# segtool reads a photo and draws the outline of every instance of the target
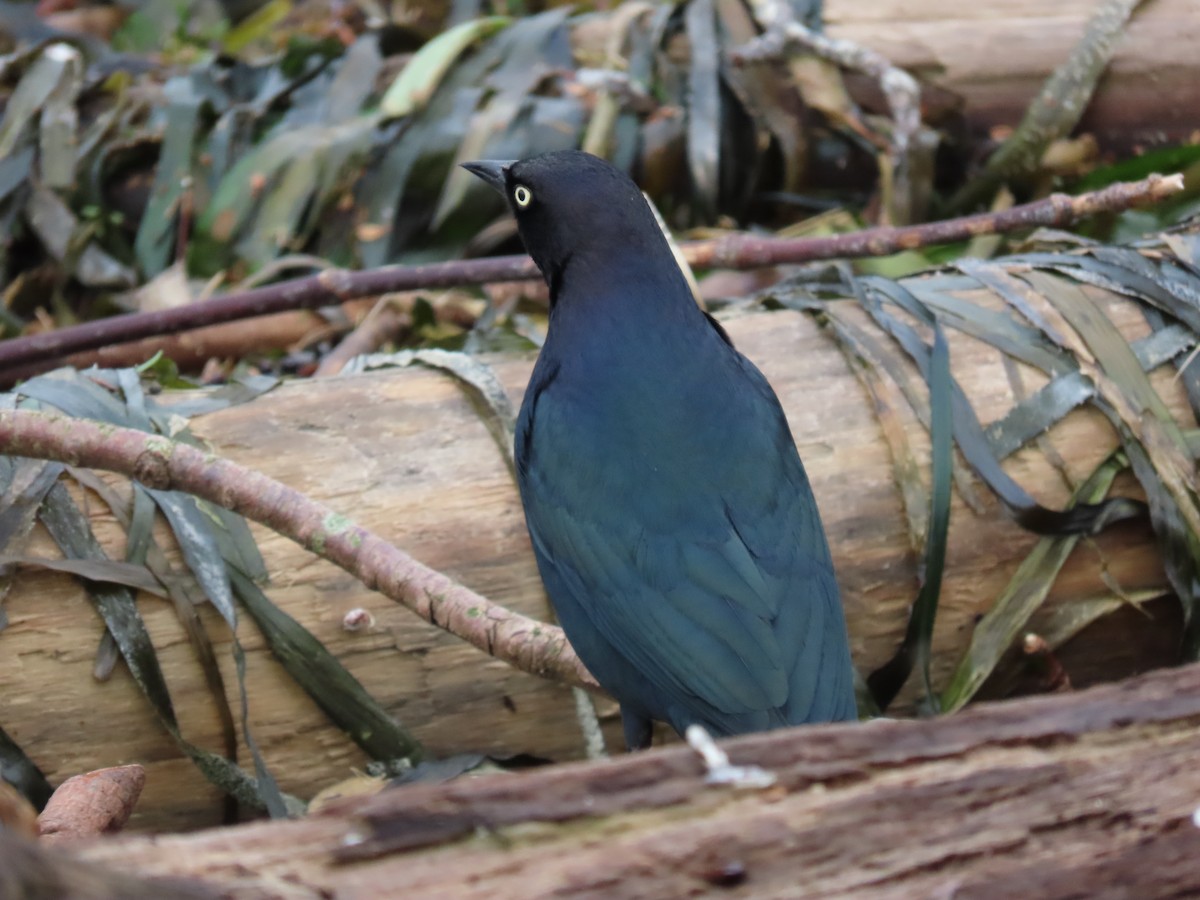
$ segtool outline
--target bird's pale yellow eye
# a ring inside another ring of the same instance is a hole
[[[513,192],[514,201],[519,208],[526,209],[531,203],[533,198],[532,193],[529,188],[523,185],[517,185]]]

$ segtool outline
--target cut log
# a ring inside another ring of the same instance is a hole
[[[284,385],[258,400],[195,420],[194,429],[218,454],[265,473],[329,505],[493,600],[533,617],[548,618],[511,474],[495,441],[460,386],[445,374],[418,368]],[[569,690],[498,663],[365,588],[344,572],[264,529],[255,529],[272,576],[271,599],[315,634],[434,755],[471,751],[571,759],[584,753]],[[917,589],[916,565],[889,454],[873,406],[834,341],[807,316],[783,312],[728,318],[726,327],[740,348],[761,365],[782,399],[822,509],[844,594],[857,666],[868,673],[895,652]],[[90,675],[101,626],[81,587],[65,574],[22,572],[5,603],[11,624],[0,635],[0,724],[56,784],[72,774],[124,763],[144,764],[148,781],[130,827],[176,830],[218,822],[220,799],[162,731],[123,667],[103,685]],[[283,789],[307,798],[366,764],[363,756],[286,677],[248,621],[243,627],[254,734]],[[1014,525],[983,489],[979,514],[955,497],[947,568],[935,641],[934,683],[945,684],[973,629],[1037,539]],[[1147,523],[1131,521],[1078,548],[1058,580],[1035,630],[1073,603],[1112,596],[1112,579],[1126,591],[1166,591],[1161,564]],[[1071,680],[1079,686],[1176,661],[1178,604],[1163,602],[1149,617],[1130,609],[1101,636],[1087,635],[1062,652]],[[219,720],[174,611],[148,596],[140,604],[170,684],[185,737],[206,747],[221,747]],[[952,333],[953,369],[985,422],[1008,411],[1014,395],[998,353],[971,339]],[[1117,444],[1102,415],[1083,408],[1070,415],[1049,437],[1075,481],[1090,473]],[[1032,447],[1010,458],[1006,468],[1046,504],[1062,506],[1070,496],[1062,473]],[[94,496],[88,501],[94,527],[112,556],[123,559],[124,535]],[[523,390],[533,358],[494,358],[494,370],[514,398]],[[237,687],[227,634],[217,614],[203,609],[231,695]],[[1145,323],[1135,306],[1109,299],[1103,307],[1131,338],[1145,333]],[[1192,422],[1182,389],[1165,369],[1153,376],[1181,424]],[[900,418],[921,467],[927,467],[928,437],[899,400]],[[377,625],[364,633],[343,630],[342,616],[359,606],[373,613]],[[611,749],[622,748],[613,703],[601,707]],[[45,535],[37,532],[27,555],[57,556]],[[871,327],[855,305],[844,312]],[[1025,369],[1029,391],[1042,383]]]
[[[1176,897],[1200,892],[1200,831],[1192,819],[1200,797],[1200,667],[1192,666],[1078,693],[980,706],[946,719],[811,727],[737,739],[725,745],[735,765],[757,764],[776,777],[774,786],[758,790],[706,784],[703,765],[687,747],[666,748],[613,760],[392,790],[297,821],[265,823],[182,836],[118,838],[83,848],[83,856],[133,874],[199,878],[229,896],[264,898],[375,897],[396,894],[425,897],[620,898],[724,896],[745,897],[983,898]]]
[[[951,0],[827,0],[823,10],[829,35],[852,40],[883,53],[896,65],[911,71],[928,84],[963,98],[967,121],[979,132],[996,125],[1016,125],[1048,75],[1068,57],[1098,5],[1094,0],[1068,0],[1050,4],[1033,0],[1005,0],[984,4],[965,4]],[[1194,49],[1200,42],[1200,6],[1191,0],[1160,0],[1139,5],[1118,45],[1109,68],[1078,129],[1096,134],[1104,147],[1131,147],[1146,142],[1173,142],[1187,137],[1196,127],[1195,110],[1200,109],[1200,63]],[[936,105],[942,102],[935,96],[926,99]]]

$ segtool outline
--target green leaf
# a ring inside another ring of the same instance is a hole
[[[239,598],[262,632],[272,653],[294,679],[337,726],[341,728],[373,759],[384,761],[406,760],[415,765],[421,761],[422,751],[419,742],[391,717],[370,695],[354,677],[310,632],[279,608],[248,578],[235,568],[231,568],[232,584]]]
[[[1072,192],[1078,194],[1094,191],[1118,182],[1140,181],[1152,174],[1167,174],[1182,171],[1200,162],[1200,144],[1192,143],[1150,149],[1143,153],[1123,159],[1116,163],[1095,169],[1072,185]]]
[[[251,44],[264,39],[271,35],[277,25],[286,18],[293,8],[292,0],[268,0],[226,33],[221,43],[226,53],[236,55]]]
[[[369,148],[376,120],[363,116],[338,125],[314,125],[278,134],[240,159],[225,176],[197,223],[198,241],[192,247],[192,261],[205,270],[222,267],[236,256],[258,269],[285,252],[291,243],[303,243],[321,222],[321,215],[337,195],[345,178]]]
[[[1145,511],[1141,504],[1122,498],[1095,505],[1080,504],[1066,511],[1051,510],[1038,503],[999,464],[992,452],[974,409],[962,389],[951,376],[955,441],[976,473],[1003,502],[1014,519],[1024,527],[1039,534],[1094,533],[1115,521],[1140,515]],[[884,297],[898,308],[922,321],[928,321],[930,314],[925,306],[901,283],[869,277],[861,280],[866,289],[862,293],[864,304],[876,322],[894,337],[928,378],[929,365],[928,350],[915,329],[883,306],[879,297]]]
[[[177,76],[169,80],[163,89],[167,99],[166,124],[161,151],[155,171],[155,179],[149,202],[141,221],[135,241],[137,260],[144,277],[152,277],[167,267],[175,250],[176,232],[181,200],[192,176],[192,154],[201,124],[201,113],[206,100],[196,89],[190,76]]]
[[[40,153],[41,183],[47,187],[64,190],[73,188],[76,180],[77,140],[78,118],[76,104],[83,86],[84,70],[83,58],[78,50],[68,44],[51,44],[43,54],[61,68],[58,76],[40,111]]]
[[[167,590],[144,565],[116,561],[108,559],[57,559],[25,556],[5,553],[0,555],[0,566],[15,566],[68,573],[90,581],[123,586],[161,596],[167,597]]]
[[[439,87],[444,77],[456,61],[472,44],[505,28],[513,21],[507,16],[493,16],[471,20],[449,29],[428,42],[414,56],[387,90],[380,102],[380,111],[388,117],[406,116],[424,107]]]
[[[688,72],[687,153],[693,200],[699,218],[709,222],[716,217],[720,182],[719,174],[721,129],[720,66],[721,53],[718,45],[715,13],[712,0],[691,0],[685,6],[684,19],[691,50],[691,58]]]
[[[19,554],[35,522],[37,511],[43,502],[46,494],[58,479],[64,468],[60,463],[30,459],[12,459],[5,457],[6,467],[2,496],[0,496],[0,554]],[[12,585],[12,571],[7,567],[0,567],[0,631],[8,624],[3,602]]]
[[[136,682],[146,696],[159,719],[181,748],[213,783],[252,807],[284,807],[286,803],[275,790],[276,800],[270,796],[273,784],[260,777],[257,782],[229,760],[195,746],[182,736],[167,686],[157,659],[157,655],[131,593],[127,588],[102,585],[94,582],[85,582],[85,586],[119,648]],[[56,542],[69,558],[106,560],[103,549],[92,533],[87,519],[74,502],[61,482],[51,489],[39,516]]]
[[[1042,539],[1022,562],[1005,588],[975,628],[969,645],[940,699],[943,710],[953,712],[965,705],[977,692],[1046,598],[1064,564],[1080,540],[1079,534]],[[1074,494],[1073,503],[1097,503],[1106,497],[1115,477],[1129,465],[1122,454],[1114,454],[1103,463]]]
[[[177,491],[163,491],[146,488],[147,492],[163,512],[171,526],[188,566],[196,577],[207,596],[232,630],[237,629],[237,614],[226,564],[212,530],[213,522],[202,500]]]
[[[896,655],[868,677],[868,685],[880,710],[886,710],[907,679],[915,664],[921,674],[928,712],[940,712],[930,678],[932,638],[944,569],[951,501],[951,467],[953,442],[952,382],[949,365],[949,349],[943,330],[934,322],[934,342],[929,358],[928,377],[932,418],[930,429],[932,484],[928,533],[925,543],[923,583],[912,609],[904,638]]]
[[[64,90],[63,81],[79,80],[81,74],[75,71],[80,65],[78,52],[68,44],[56,43],[46,47],[31,64],[9,97],[0,124],[0,159],[7,158],[18,148],[19,143],[31,136],[31,132],[50,98],[56,93]]]

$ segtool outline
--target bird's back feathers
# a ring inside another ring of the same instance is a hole
[[[533,199],[523,210],[514,205],[523,238],[555,293],[549,331],[520,411],[516,445],[519,487],[540,572],[566,634],[588,668],[621,703],[629,734],[641,733],[648,719],[664,720],[680,731],[695,722],[723,735],[811,721],[853,718],[855,710],[848,642],[830,556],[810,486],[777,398],[763,376],[699,309],[636,186],[612,167],[583,154],[563,152],[507,168],[507,185],[524,185]]]

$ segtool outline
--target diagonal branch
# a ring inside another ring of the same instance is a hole
[[[139,431],[27,410],[0,410],[0,454],[52,460],[117,472],[158,490],[182,490],[263,524],[351,573],[365,584],[481,650],[524,671],[579,686],[597,688],[559,628],[507,610],[424,565],[333,510],[268,477],[192,447]]]

